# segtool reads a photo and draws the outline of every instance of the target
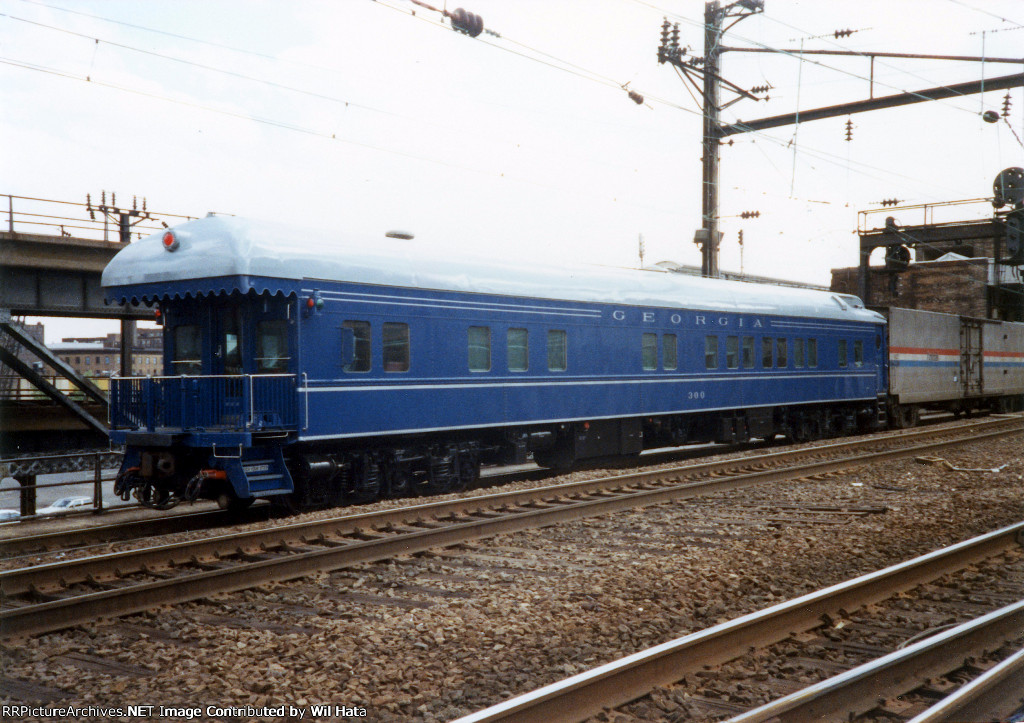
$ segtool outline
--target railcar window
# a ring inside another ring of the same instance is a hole
[[[776,341],[776,365],[781,368],[786,367],[788,362],[787,347],[787,339],[783,338],[778,338]]]
[[[469,371],[474,372],[483,372],[490,371],[491,365],[491,348],[490,327],[470,326],[468,332],[468,351]]]
[[[854,367],[862,367],[864,362],[864,355],[863,340],[855,340],[853,349],[854,353]]]
[[[567,367],[567,338],[565,330],[549,330],[547,336],[547,347],[548,367],[549,371],[566,371]]]
[[[657,333],[642,333],[642,365],[644,370],[656,370],[658,366],[657,337]]]
[[[718,336],[705,336],[705,353],[706,369],[718,369]]]
[[[773,340],[770,338],[762,338],[762,367],[769,370],[773,365]]]
[[[257,325],[257,368],[258,372],[275,373],[282,373],[287,371],[289,361],[287,320],[261,320]]]
[[[198,325],[181,325],[174,328],[174,347],[172,361],[173,370],[175,374],[201,374],[201,339]]]
[[[344,372],[368,372],[371,368],[371,326],[369,322],[356,320],[347,320],[343,322],[343,327],[353,330],[354,354],[352,361],[344,366]]]
[[[755,358],[754,354],[755,346],[755,342],[754,337],[746,336],[742,340],[742,363],[744,368],[747,369],[753,368],[755,364]]]
[[[229,309],[222,309],[220,313],[220,320],[222,336],[221,342],[222,346],[220,351],[224,374],[235,375],[242,373],[242,365],[241,350],[239,342],[240,328],[239,316],[237,307]]]
[[[807,339],[807,363],[809,368],[815,368],[818,366],[817,351],[817,339]]]
[[[520,328],[510,328],[507,333],[507,345],[508,365],[509,371],[527,371],[529,359],[528,348],[528,330]]]
[[[382,324],[383,346],[383,367],[385,372],[407,372],[410,367],[410,346],[409,327],[407,323],[386,322]]]
[[[726,336],[726,366],[730,369],[736,369],[739,365],[739,337],[735,336]]]
[[[676,370],[678,366],[678,355],[677,334],[665,334],[663,337],[663,368],[666,370]]]
[[[805,340],[802,338],[794,339],[794,365],[796,368],[800,368],[804,367],[805,359]]]
[[[847,367],[847,340],[838,340],[838,366],[842,368]]]

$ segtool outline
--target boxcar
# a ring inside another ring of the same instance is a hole
[[[1024,393],[1024,324],[991,320],[893,307],[887,310],[890,360],[889,384],[891,416],[895,426],[913,426],[923,409],[949,410],[958,414],[976,411],[1010,411],[1021,408],[1021,397]]]

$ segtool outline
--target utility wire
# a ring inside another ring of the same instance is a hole
[[[1003,16],[981,8],[973,6],[959,0],[946,0],[949,2],[979,13],[991,16],[998,19],[1003,22],[1010,23],[1016,26],[1015,29],[1024,27],[1021,23],[1009,19]]]
[[[261,84],[277,89],[297,93],[311,97],[365,110],[410,120],[421,122],[417,119],[390,111],[332,96],[291,86],[238,72],[200,63],[183,58],[133,46],[103,38],[0,12],[0,17],[85,39],[113,47],[162,59],[252,82]]]
[[[498,50],[509,53],[540,64],[616,90],[622,90],[623,85],[619,81],[583,67],[554,55],[514,40],[503,34],[499,37],[505,41],[557,62],[551,62],[505,46],[489,38],[479,37],[475,40]],[[420,13],[379,0],[370,0],[376,5],[390,9],[438,28],[449,29],[444,23],[432,19]],[[639,89],[644,98],[674,109],[700,116],[704,113],[686,108],[666,99],[651,95]]]
[[[455,169],[561,192],[585,196],[598,197],[575,189],[568,189],[528,179],[520,178],[499,172],[484,170],[421,155],[345,138],[340,138],[333,134],[279,120],[238,112],[128,87],[92,79],[57,69],[4,57],[0,57],[1,64],[48,74],[67,79],[80,81],[96,86],[198,109],[217,114],[258,123],[315,137],[435,164]],[[679,211],[614,198],[612,202],[678,216]]]
[[[334,96],[307,90],[234,71],[225,69],[154,51],[148,50],[83,33],[23,18],[0,12],[0,17],[92,41],[98,49],[100,42],[113,47],[154,57],[182,64],[202,70],[256,83],[279,90],[290,92],[342,105],[346,108],[353,108],[394,117],[420,125],[425,124],[451,131],[451,125],[433,122],[355,102]],[[593,158],[585,159],[562,152],[567,157],[608,166],[611,164],[596,162]],[[491,140],[519,147],[517,143],[510,139],[497,139],[492,137]],[[480,134],[478,129],[473,129],[474,133]],[[91,78],[91,69],[86,78]],[[535,152],[528,148],[527,152]]]
[[[855,73],[806,56],[776,48],[731,31],[732,37],[756,47],[789,57],[799,62],[812,64],[860,80],[871,82],[878,86],[910,95],[917,95],[917,91],[912,91]],[[676,18],[685,23],[694,26],[702,32],[709,26],[701,20],[696,20],[643,0],[628,0],[628,1],[657,10],[665,15]],[[885,62],[880,62],[882,66],[929,83],[936,84],[932,79],[907,71]],[[808,36],[808,31],[765,14],[765,19]],[[829,40],[830,45],[855,53],[866,59],[871,57],[870,53],[855,50],[844,44]],[[975,110],[948,103],[946,105],[976,116]],[[949,87],[939,83],[937,87]],[[966,98],[966,93],[958,96]]]
[[[388,153],[392,153],[465,170],[481,173],[485,172],[418,155],[345,139],[338,139],[333,135],[320,132],[280,121],[227,111],[199,104],[147,93],[117,86],[91,81],[98,85],[103,85],[127,92],[138,93],[163,100],[180,104],[188,105],[212,112],[224,114],[308,134],[352,144]],[[284,59],[247,49],[235,47],[135,24],[110,19],[84,12],[60,7],[36,0],[21,0],[24,2],[149,32],[160,34],[280,62]],[[622,87],[616,81],[549,54],[503,36],[506,41],[553,59],[570,67],[563,67],[491,42],[487,40],[482,41],[492,46],[555,69],[572,74],[584,79],[617,89]],[[161,57],[217,72],[222,72],[269,85],[360,108],[405,118],[406,116],[360,104],[267,81],[177,58],[120,44],[103,41],[114,46]],[[388,4],[374,0],[378,4],[414,17],[438,27],[447,29],[446,25],[434,21],[420,14],[415,14]],[[637,3],[670,14],[703,29],[704,23],[684,17],[642,0],[632,0]],[[645,97],[668,106],[694,115],[703,116],[703,112],[692,110],[666,100],[645,94]],[[80,77],[41,67],[4,60],[10,64],[51,73],[78,80],[86,80]],[[804,146],[804,151],[826,162],[835,163],[827,152]],[[49,26],[31,21],[24,21],[93,40],[92,36]],[[296,63],[296,61],[284,60],[283,62],[294,63],[305,67],[333,72],[339,72],[333,69],[306,63]],[[864,164],[858,164],[889,176],[898,175],[886,170]],[[784,146],[786,142],[758,133],[764,140]],[[826,68],[832,68],[827,64],[811,61]],[[856,172],[871,177],[866,171],[860,170]],[[867,79],[852,73],[845,73],[861,79]],[[522,180],[528,184],[534,182]],[[665,209],[655,209],[661,211]]]

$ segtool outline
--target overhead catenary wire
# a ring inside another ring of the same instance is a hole
[[[500,51],[506,52],[601,85],[621,91],[623,86],[620,81],[588,69],[549,53],[541,51],[514,40],[502,33],[500,39],[557,62],[551,62],[502,45],[498,42],[482,36],[475,38],[476,41]],[[439,28],[449,28],[445,24],[403,7],[397,6],[383,0],[369,0],[376,5],[390,9]],[[693,114],[703,116],[703,112],[691,110],[666,99],[655,96],[641,90],[641,93],[645,98],[674,109]]]
[[[325,134],[308,128],[303,129],[300,124],[291,124],[284,122],[280,122],[273,119],[254,119],[244,114],[236,114],[236,117],[248,120],[255,120],[258,122],[265,122],[269,121],[273,124],[283,128],[289,128],[303,131],[304,132],[310,132],[314,135],[318,135],[327,138],[330,134]],[[617,92],[621,90],[621,85],[612,79],[598,75],[597,73],[597,77],[589,77],[583,68],[583,72],[574,73],[582,79],[592,82],[596,81],[610,88],[614,88]],[[565,68],[559,66],[554,63],[549,63],[532,56],[527,53],[520,53],[514,50],[510,50],[504,47],[499,48],[506,52],[513,52],[533,62],[541,62],[548,66],[561,71],[566,72]],[[557,56],[540,51],[520,43],[518,45],[534,53],[539,53],[547,56],[560,62],[564,62],[582,69],[582,66],[557,59]],[[397,152],[392,149],[382,148],[377,147],[372,144],[365,144],[345,139],[336,139],[331,136],[331,140],[340,140],[344,142],[354,143],[357,145],[361,145],[378,150],[382,150],[386,152]],[[886,169],[882,169],[874,166],[868,166],[874,171],[882,175],[877,177],[891,178],[895,175]],[[683,108],[673,103],[665,103],[669,107],[676,108],[695,115],[703,115],[700,113],[695,113],[687,108]],[[438,160],[412,154],[404,153],[397,151],[399,154],[434,162]],[[219,47],[224,47],[237,52],[246,52],[246,51],[216,43],[209,44]],[[254,51],[253,55],[265,57],[276,61],[281,59]],[[464,167],[457,164],[453,164],[445,161],[443,164],[451,167],[460,168]],[[481,173],[487,173],[487,171],[481,171],[477,169],[466,169]],[[141,28],[143,26],[138,26],[128,23],[124,23],[124,25]],[[510,43],[516,42],[504,37],[503,41]],[[823,159],[831,163],[836,162],[828,157]],[[300,64],[309,67],[315,67],[319,68],[321,66],[315,66],[308,64]],[[661,102],[661,100],[652,96],[651,99],[657,102]],[[447,26],[437,23],[437,26],[447,29]],[[157,32],[151,28],[143,28],[150,31]],[[857,173],[864,173],[862,169],[858,169]],[[39,3],[37,2],[33,4],[46,5],[46,3]],[[417,16],[419,19],[424,20],[423,16]],[[495,45],[494,41],[486,44]],[[807,148],[809,152],[816,149]],[[490,175],[501,175],[494,173],[488,173]],[[208,107],[203,107],[207,110],[213,110]],[[172,32],[167,35],[176,36]],[[656,209],[660,211],[666,211],[663,209]],[[801,148],[802,154],[805,149]],[[868,172],[864,175],[871,175]],[[32,0],[22,0],[28,2]],[[845,167],[849,168],[849,163]],[[334,72],[338,72],[335,68]],[[760,136],[766,138],[768,136]],[[558,189],[563,191],[566,189]],[[220,112],[215,110],[214,112]]]
[[[84,82],[96,87],[101,87],[244,120],[323,139],[439,165],[446,167],[570,194],[595,197],[576,188],[567,188],[515,176],[498,171],[475,168],[461,164],[342,137],[335,134],[271,118],[257,116],[208,105],[94,79],[57,69],[0,56],[0,64],[44,73],[66,79]],[[616,195],[612,202],[678,216],[679,211],[619,199]],[[607,196],[601,196],[607,201]]]
[[[961,0],[946,0],[948,2],[997,19],[1003,22],[1011,23],[1017,27],[1012,29],[1024,28],[1024,24],[1010,19],[998,14],[992,12],[966,3]]]
[[[731,36],[761,50],[793,58],[799,62],[815,65],[856,79],[872,82],[876,85],[906,94],[913,95],[917,93],[898,86],[883,82],[806,56],[802,56],[797,52],[776,48],[736,33],[732,31]],[[656,5],[645,0],[627,0],[634,3],[649,7],[697,28],[702,32],[707,27],[703,20],[698,20],[682,15],[677,12]],[[887,63],[879,63],[884,67],[933,84],[942,88],[947,87],[917,73],[913,73]],[[759,14],[764,16],[766,20],[806,35],[809,31],[767,15]],[[858,55],[866,59],[871,57],[870,51],[858,51],[845,44],[829,40],[829,44]],[[969,108],[946,102],[945,105],[976,116],[976,112]],[[966,98],[966,94],[958,93],[958,96]],[[730,48],[735,51],[743,48]],[[928,100],[922,96],[922,100]]]
[[[437,123],[425,119],[391,111],[343,98],[305,89],[255,76],[194,61],[165,53],[158,52],[56,26],[27,19],[0,12],[0,17],[57,32],[93,41],[96,49],[102,43],[118,49],[134,52],[238,79],[260,84],[277,90],[294,93],[340,105],[346,108],[354,108],[405,120],[420,125],[425,124],[448,130],[452,127],[450,123]],[[522,150],[517,142],[510,139],[493,139],[510,145]],[[591,157],[584,160],[601,165],[610,165],[606,162]],[[95,63],[95,49],[87,78],[90,79]],[[490,135],[481,133],[480,129],[473,129],[474,134],[484,136]],[[566,157],[582,159],[562,151]],[[526,151],[531,152],[529,146]]]

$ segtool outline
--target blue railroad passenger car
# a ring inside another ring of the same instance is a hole
[[[784,435],[799,441],[876,424],[886,402],[885,321],[853,297],[812,290],[698,278],[674,273],[602,268],[560,268],[441,256],[420,240],[344,237],[233,218],[207,217],[132,244],[116,255],[102,276],[109,301],[158,305],[164,327],[164,376],[112,380],[111,439],[127,448],[117,488],[159,508],[202,496],[238,506],[260,496],[297,506],[333,505],[352,499],[456,489],[476,479],[481,462],[523,461],[530,452],[542,466],[567,466],[584,458],[639,453],[642,449],[694,441],[731,441]]]

